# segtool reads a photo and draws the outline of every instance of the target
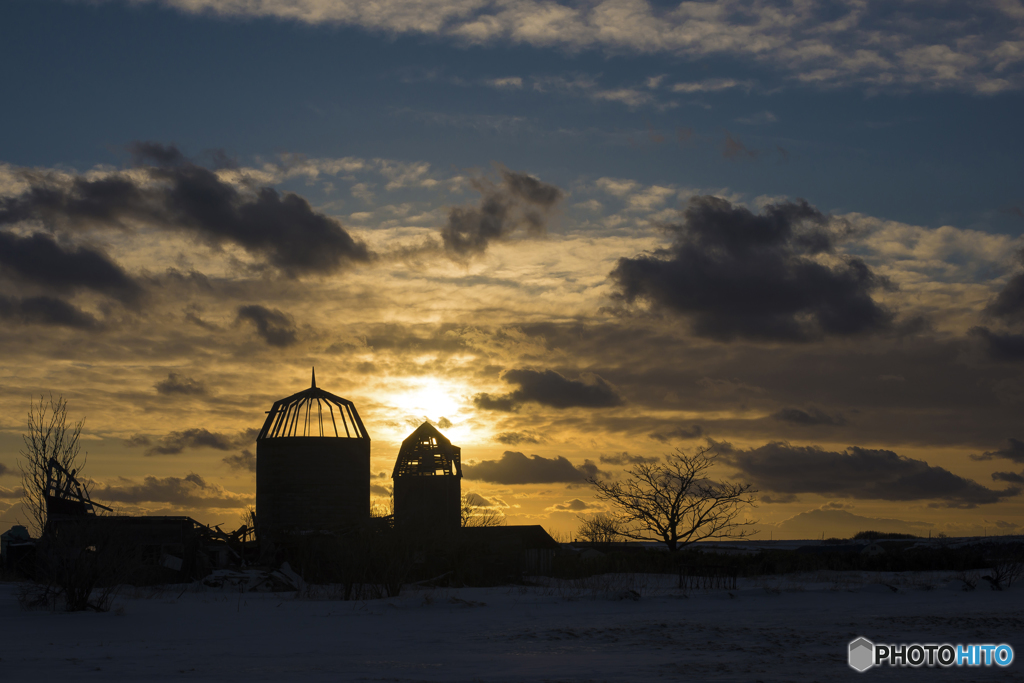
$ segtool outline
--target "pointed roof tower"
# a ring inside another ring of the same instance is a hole
[[[429,422],[425,422],[404,440],[400,449],[392,477],[419,476],[446,476],[462,477],[461,464],[461,449],[454,445]]]

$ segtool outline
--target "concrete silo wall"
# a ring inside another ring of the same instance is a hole
[[[408,529],[413,528],[448,530],[458,530],[461,525],[461,480],[458,476],[399,476],[394,479],[394,516],[396,527]]]
[[[270,538],[297,531],[341,529],[365,524],[369,518],[370,502],[370,440],[329,437],[282,437],[257,441],[257,471],[256,494],[257,517],[261,534]]]

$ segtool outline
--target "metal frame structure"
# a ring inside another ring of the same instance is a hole
[[[310,388],[277,401],[273,405],[256,440],[289,437],[330,437],[360,439],[369,438],[353,402],[316,387],[314,369]]]

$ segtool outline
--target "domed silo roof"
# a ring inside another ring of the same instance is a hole
[[[324,437],[370,439],[352,402],[317,387],[314,368],[310,388],[275,402],[256,440],[288,437]]]
[[[314,373],[310,388],[287,397],[274,403],[257,438],[257,521],[261,538],[274,541],[292,534],[314,531],[343,531],[368,523],[370,512],[370,439],[353,402],[317,387]]]

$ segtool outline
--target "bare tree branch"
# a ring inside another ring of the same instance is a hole
[[[472,500],[468,495],[463,495],[461,505],[461,527],[493,527],[504,526],[507,521],[504,514],[497,509],[480,505]]]
[[[659,539],[672,552],[701,540],[717,538],[745,538],[753,533],[748,527],[755,521],[738,519],[744,508],[757,506],[753,485],[711,481],[706,477],[717,456],[708,448],[699,448],[694,454],[688,455],[680,449],[666,456],[666,463],[638,463],[628,470],[624,481],[610,482],[591,477],[587,481],[597,489],[597,498],[611,503],[618,511],[619,534],[637,540]]]
[[[30,405],[27,417],[27,432],[23,436],[24,445],[19,462],[24,492],[22,501],[35,535],[40,535],[47,521],[46,492],[49,461],[52,457],[69,472],[77,471],[79,478],[88,456],[80,452],[80,436],[85,420],[69,425],[67,421],[67,401],[61,396],[54,398],[51,393],[48,400],[41,395],[37,404]]]

